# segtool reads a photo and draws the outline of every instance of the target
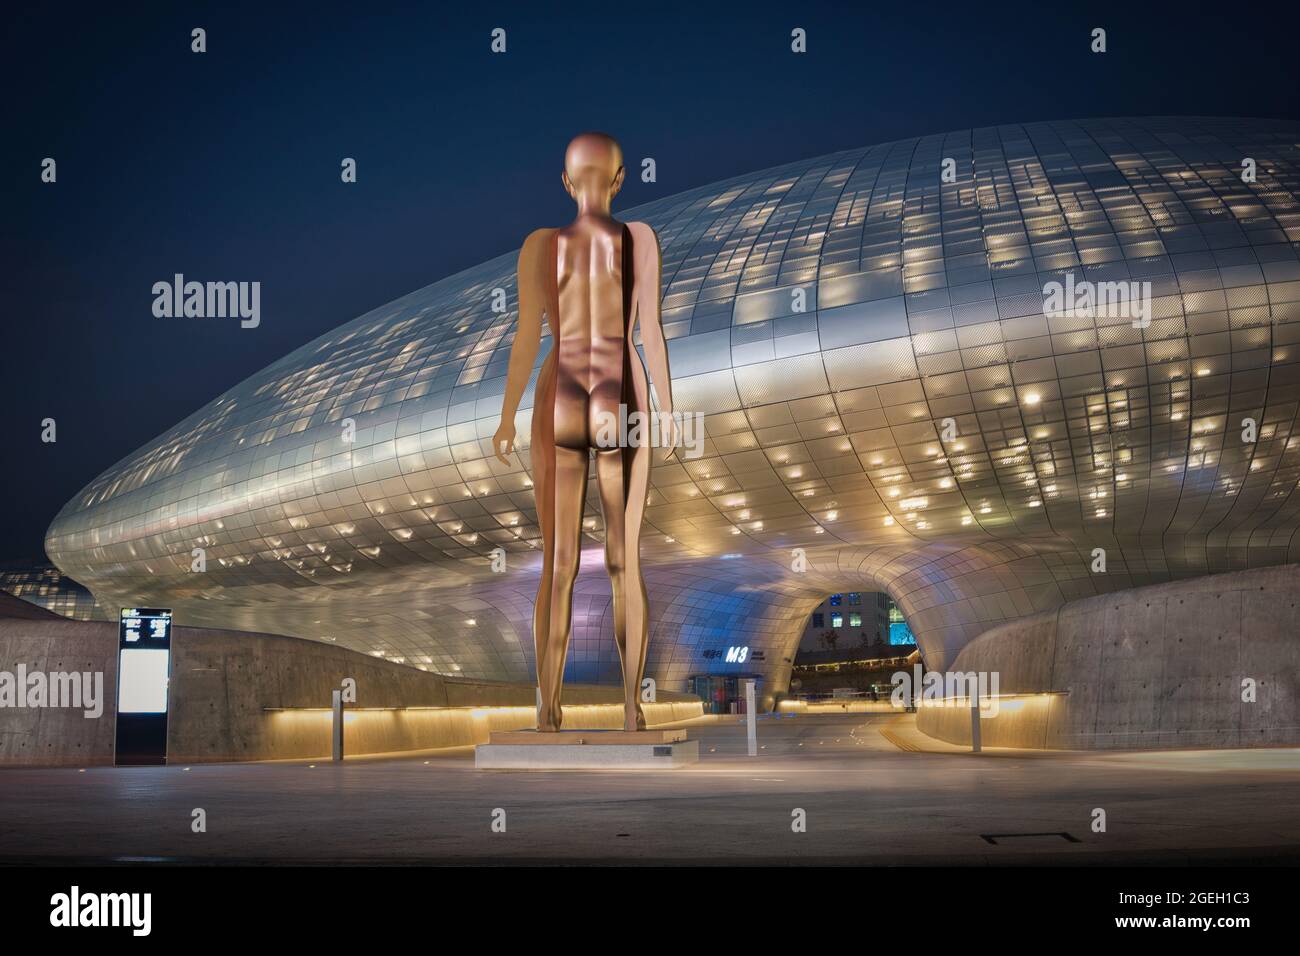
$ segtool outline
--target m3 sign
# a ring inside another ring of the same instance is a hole
[[[715,660],[720,658],[726,663],[743,664],[751,659],[750,647],[746,646],[730,646],[725,649],[719,648],[712,648],[704,651],[702,656],[707,660]],[[763,660],[763,652],[755,652],[752,656],[753,660]]]

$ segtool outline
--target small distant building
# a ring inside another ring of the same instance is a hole
[[[867,647],[878,644],[915,645],[915,641],[901,612],[887,594],[876,592],[844,592],[830,595],[810,613],[799,646],[799,653]]]
[[[110,615],[106,614],[88,590],[47,562],[10,562],[0,565],[0,590],[29,603],[74,620],[111,620]]]

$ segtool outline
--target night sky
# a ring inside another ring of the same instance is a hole
[[[614,2],[589,5],[426,4],[375,15],[368,4],[298,5],[281,12],[258,5],[122,4],[84,15],[63,3],[34,14],[7,11],[0,62],[5,88],[0,250],[3,260],[0,560],[41,556],[44,531],[59,507],[96,475],[236,383],[318,335],[394,298],[516,247],[532,228],[568,222],[573,209],[559,182],[563,148],[573,133],[601,128],[622,140],[630,171],[618,209],[780,163],[889,140],[984,125],[1097,116],[1184,114],[1298,118],[1293,32],[1265,5],[1026,5],[909,3],[887,12],[867,4]],[[179,272],[198,280],[262,282],[261,326],[246,330],[234,319],[155,319],[151,286]],[[644,185],[635,174],[644,155],[657,160],[658,183]],[[1109,52],[1089,53],[1090,30],[1107,28]],[[358,159],[358,184],[340,183],[342,157]],[[807,29],[809,53],[790,53],[790,30]],[[207,29],[208,53],[190,53],[190,30]],[[493,56],[489,33],[506,28],[509,52]],[[58,443],[40,442],[40,421],[57,419]],[[57,159],[58,183],[40,183],[40,163]]]

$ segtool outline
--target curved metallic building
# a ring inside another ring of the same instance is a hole
[[[887,591],[904,611],[931,668],[996,624],[1106,591],[1300,559],[1300,437],[1295,434],[1300,399],[1300,128],[1290,121],[1158,118],[1033,123],[954,132],[817,157],[685,192],[619,215],[652,223],[663,240],[664,312],[678,409],[706,414],[702,457],[656,465],[644,541],[653,630],[648,672],[669,689],[698,673],[757,672],[780,691],[809,611],[831,591]],[[304,346],[226,393],[95,480],[63,508],[47,533],[48,556],[107,605],[170,605],[186,623],[274,632],[335,642],[433,671],[491,678],[532,678],[530,620],[540,546],[527,465],[500,466],[488,447],[499,413],[515,315],[492,312],[494,288],[514,306],[513,252],[393,301]],[[617,681],[594,482],[568,678]],[[1129,318],[1045,316],[1044,286],[1072,281],[1150,283],[1150,326],[1138,329]],[[207,571],[191,572],[192,549],[206,549]],[[1242,441],[1242,419],[1258,422],[1257,441]],[[956,182],[940,181],[945,158],[955,160]],[[1245,159],[1254,160],[1258,180],[1242,182]],[[494,573],[490,553],[501,548],[506,570]],[[529,435],[527,395],[518,434]]]

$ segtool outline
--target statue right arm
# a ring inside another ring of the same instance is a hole
[[[518,321],[509,361],[501,421],[493,440],[493,451],[502,463],[509,464],[507,457],[514,449],[515,430],[514,419],[539,351],[542,321],[546,304],[546,269],[552,229],[539,229],[529,235],[520,252],[517,272],[518,306]]]

